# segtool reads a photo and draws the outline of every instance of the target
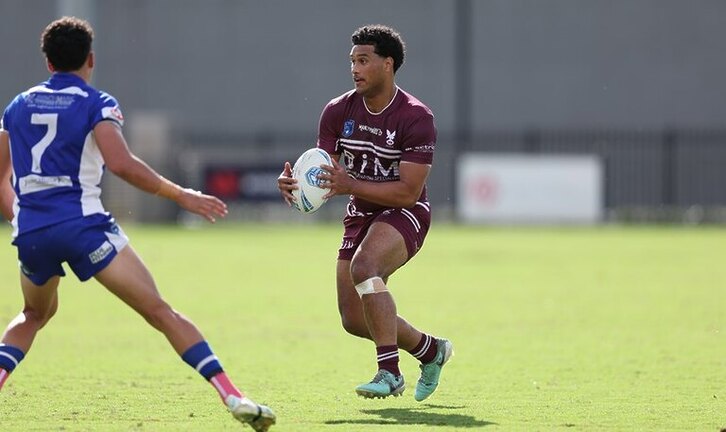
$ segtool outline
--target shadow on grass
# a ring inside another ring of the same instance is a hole
[[[429,412],[432,410],[454,410],[466,408],[462,406],[425,405],[419,408],[399,408],[365,409],[360,411],[365,414],[374,415],[380,417],[378,418],[351,420],[330,420],[325,422],[325,424],[336,425],[342,424],[381,425],[412,425],[445,426],[461,428],[477,428],[492,425],[496,425],[497,423],[477,419],[472,416],[455,413],[449,413]]]

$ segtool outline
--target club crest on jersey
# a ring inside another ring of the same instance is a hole
[[[355,123],[355,121],[351,119],[347,120],[346,120],[343,127],[343,132],[342,130],[343,137],[349,137],[353,134]]]
[[[102,107],[102,115],[104,119],[109,119],[114,120],[123,126],[124,122],[124,118],[122,113],[118,106],[112,107]]]
[[[394,143],[396,132],[395,130],[393,131],[392,132],[386,129],[386,138],[387,136],[386,143],[387,145],[392,146],[394,145]]]
[[[121,121],[125,120],[124,119],[123,115],[118,106],[114,107],[110,110],[111,117],[112,116],[118,120]],[[394,134],[395,136],[395,131]]]

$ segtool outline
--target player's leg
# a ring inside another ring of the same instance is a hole
[[[448,340],[434,337],[414,329],[409,334],[408,345],[402,347],[421,362],[421,375],[416,385],[415,399],[419,401],[426,399],[434,392],[438,385],[442,367],[446,364],[453,353],[453,346]],[[394,228],[402,237],[406,252],[407,260],[411,259],[420,249],[423,244],[430,225],[430,213],[427,204],[419,203],[412,209],[399,209],[385,212],[376,218],[377,223],[387,224]]]
[[[353,258],[350,269],[352,281],[361,300],[363,314],[371,337],[376,344],[378,373],[372,382],[360,386],[356,389],[357,393],[365,397],[385,397],[402,393],[404,388],[403,378],[399,369],[397,315],[395,302],[384,281],[393,272],[407,261],[407,251],[401,234],[392,226],[386,223],[372,223]]]
[[[356,336],[372,340],[364,315],[361,299],[356,289],[351,274],[351,262],[355,253],[368,232],[370,226],[375,220],[390,216],[349,216],[344,219],[344,232],[341,246],[339,250],[336,271],[336,279],[338,307],[344,329],[349,333]],[[402,317],[398,316],[397,321],[397,342],[400,347],[408,351],[416,347],[422,337],[421,333],[413,327]],[[383,277],[383,281],[387,284],[387,277]],[[399,218],[404,216],[398,213]]]
[[[106,267],[95,275],[96,279],[105,287],[142,316],[151,325],[164,334],[177,353],[181,355],[190,347],[202,341],[203,337],[194,324],[181,314],[174,310],[162,298],[149,271],[131,246],[125,246]]]
[[[162,299],[150,273],[139,257],[130,246],[125,246],[106,267],[95,275],[96,279],[115,295],[136,311],[155,328],[162,332],[182,359],[213,385],[235,418],[249,424],[257,431],[266,431],[275,421],[275,415],[268,407],[256,404],[242,394],[226,375],[220,363],[196,326]]]
[[[350,270],[350,261],[346,260],[339,260],[336,267],[337,293],[338,308],[341,318],[343,328],[350,334],[366,339],[373,340],[368,329],[363,312],[361,299],[356,290],[352,278]],[[408,351],[414,348],[418,343],[421,338],[422,333],[415,328],[407,321],[399,315],[397,317],[397,343],[399,347]],[[385,278],[383,283],[387,283],[387,278]]]
[[[23,310],[8,324],[0,342],[0,389],[2,388],[9,375],[28,352],[38,331],[47,323],[57,310],[58,305],[57,288],[61,277],[57,276],[52,277],[42,285],[36,285],[21,272],[20,277],[24,301]]]
[[[370,333],[366,324],[361,302],[350,274],[350,260],[344,260],[338,259],[336,267],[336,281],[338,309],[341,319],[342,325],[345,331],[352,335],[372,340]]]
[[[414,397],[417,401],[421,401],[429,397],[436,389],[438,385],[442,368],[453,354],[452,344],[448,340],[434,337],[428,334],[422,333],[418,342],[413,348],[406,350],[421,362],[421,374],[417,383]],[[378,220],[392,225],[400,232],[404,239],[410,260],[421,248],[425,240],[431,222],[429,205],[425,203],[417,203],[412,209],[400,209],[384,213]]]

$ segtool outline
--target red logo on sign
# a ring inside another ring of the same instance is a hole
[[[495,202],[498,196],[499,186],[497,181],[495,178],[482,176],[483,177],[478,177],[471,180],[468,185],[468,191],[469,195],[473,201],[484,204],[491,204]]]
[[[238,197],[240,192],[239,187],[239,173],[233,170],[220,170],[218,171],[208,173],[206,178],[205,191],[220,198],[234,198]]]

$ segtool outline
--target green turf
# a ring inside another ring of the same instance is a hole
[[[250,396],[275,408],[279,417],[278,431],[302,431],[553,430],[684,430],[717,431],[726,426],[726,228],[477,228],[434,226],[422,253],[389,281],[401,314],[422,329],[452,339],[457,354],[444,371],[442,385],[430,400],[418,404],[412,397],[418,370],[415,362],[403,352],[401,366],[410,387],[401,399],[361,400],[352,389],[375,373],[373,345],[345,334],[339,325],[334,294],[334,262],[341,229],[337,226],[227,225],[201,229],[126,227],[133,244],[149,266],[167,300],[199,324],[231,376]],[[70,275],[61,284],[59,313],[40,334],[30,354],[0,393],[0,431],[213,431],[241,430],[219,403],[215,392],[174,354],[163,338],[93,281],[83,285]],[[21,307],[13,247],[0,247],[0,321],[7,322]],[[6,227],[0,235],[10,238]]]

